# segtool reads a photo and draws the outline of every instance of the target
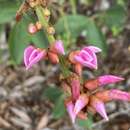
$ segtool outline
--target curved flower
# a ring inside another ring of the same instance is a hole
[[[97,58],[95,53],[99,52],[102,50],[100,48],[93,46],[87,46],[89,47],[84,47],[79,53],[78,55],[75,55],[75,60],[81,64],[82,65],[91,69],[97,69]]]
[[[97,77],[99,78],[93,79],[92,79],[85,81],[84,85],[87,89],[92,90],[93,90],[99,87],[110,84],[119,82],[125,79],[123,78],[118,76],[112,75],[105,75],[101,76]]]
[[[26,69],[30,69],[31,67],[42,59],[45,58],[46,54],[46,51],[44,50],[36,49],[36,48],[32,46],[27,46],[29,47],[25,48],[24,53],[24,63],[26,67]]]
[[[104,103],[100,100],[97,98],[93,96],[92,98],[91,96],[91,105],[96,111],[98,113],[107,121],[109,120],[106,112]]]
[[[61,40],[57,40],[59,41],[56,41],[54,45],[55,49],[57,52],[58,53],[64,55],[65,53],[63,43]]]
[[[51,45],[50,50],[51,51],[54,53],[62,55],[66,55],[65,54],[63,43],[61,40],[57,40],[56,42],[55,40],[55,43]]]
[[[72,101],[70,99],[69,101],[65,101],[67,102],[65,103],[67,111],[72,121],[72,123],[75,123],[76,115],[74,111],[74,105]]]
[[[87,95],[85,94],[81,94],[83,95],[80,95],[78,99],[76,101],[74,109],[74,112],[77,114],[87,105],[89,100]]]

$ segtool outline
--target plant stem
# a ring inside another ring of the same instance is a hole
[[[47,29],[49,26],[49,24],[47,20],[45,19],[44,14],[44,9],[40,6],[36,6],[35,8],[37,16],[44,29]],[[60,68],[64,76],[64,77],[68,77],[70,74],[70,72],[68,66],[66,65],[66,61],[65,56],[59,56]],[[50,44],[54,44],[55,40],[56,41],[54,36],[49,34],[46,32],[46,35],[48,39],[49,43]]]
[[[72,13],[75,14],[77,13],[76,8],[76,0],[70,0],[70,1],[72,8]]]
[[[49,25],[47,21],[44,17],[43,10],[41,6],[36,6],[36,10],[35,8],[36,12],[36,13],[38,17],[38,18],[41,23],[43,27],[43,28],[47,29],[49,26]],[[46,33],[49,43],[49,44],[53,44],[55,41],[55,39],[53,35],[48,35],[50,34]]]

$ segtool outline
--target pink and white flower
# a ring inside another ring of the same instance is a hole
[[[82,65],[91,69],[97,69],[97,60],[96,53],[100,52],[102,50],[100,48],[93,46],[87,46],[89,47],[84,47],[79,53],[79,54],[75,56],[75,60],[81,64]]]
[[[41,50],[36,48],[32,46],[27,46],[29,47],[25,48],[24,53],[24,63],[26,67],[27,70],[31,68],[33,65],[37,63],[44,58],[45,58],[46,54],[46,51],[45,50]]]

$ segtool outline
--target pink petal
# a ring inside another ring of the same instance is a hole
[[[45,51],[43,51],[39,52],[39,53],[33,60],[32,58],[32,62],[31,60],[29,64],[26,68],[27,70],[33,66],[35,64],[45,57],[46,53]]]
[[[130,101],[130,94],[126,92],[120,90],[114,89],[113,88],[110,92],[110,97],[113,99],[126,101]]]
[[[99,84],[102,86],[103,85],[105,85],[118,82],[124,80],[124,78],[119,77],[112,75],[103,75],[105,76],[101,76],[97,79],[99,80]]]
[[[93,59],[91,55],[86,51],[85,50],[81,50],[80,53],[80,55],[78,56],[82,57],[82,59],[86,61],[90,61],[90,63]]]
[[[63,45],[63,43],[60,39],[58,42],[57,40],[55,44],[55,48],[57,52],[58,53],[64,55],[65,53]]]
[[[39,51],[40,50],[37,49],[33,50],[29,58],[29,62],[30,62],[38,55]]]
[[[83,94],[84,95],[80,95],[80,96],[77,100],[75,104],[74,111],[76,114],[76,115],[86,106],[88,102],[88,98],[87,95]]]
[[[91,64],[93,63],[85,61],[79,56],[75,56],[75,60],[81,64],[82,65],[91,69],[97,69],[97,65],[95,64]]]
[[[89,56],[90,54],[93,59],[91,62],[91,64],[93,64],[95,66],[94,69],[97,69],[97,56],[96,55],[91,49],[87,48],[83,50],[87,51],[89,54]]]
[[[98,112],[107,122],[109,120],[106,112],[104,103],[101,101],[97,101],[99,102],[95,102],[94,107],[97,113]]]
[[[24,63],[26,67],[28,66],[29,62],[29,58],[32,52],[35,48],[32,46],[27,46],[29,47],[25,48],[24,53]]]
[[[97,53],[103,51],[99,48],[95,46],[89,46],[82,49],[86,49],[85,50],[89,48],[91,50],[95,53]]]
[[[73,105],[72,101],[70,101],[66,104],[66,108],[69,115],[72,121],[72,123],[75,123],[76,115],[74,112],[74,103]]]
[[[71,84],[72,92],[72,96],[73,100],[77,100],[79,98],[80,92],[80,81],[75,79],[76,80],[72,80]]]

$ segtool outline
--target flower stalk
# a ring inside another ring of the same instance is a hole
[[[46,31],[49,26],[49,24],[44,15],[44,10],[45,12],[44,8],[38,5],[38,6],[35,7],[35,9],[38,19],[42,25],[45,30],[46,28]],[[70,72],[67,66],[66,65],[66,61],[65,56],[59,56],[60,67],[62,72],[64,76],[64,77],[68,77],[70,74]],[[46,34],[46,35],[48,39],[50,45],[55,43],[56,40],[55,39],[54,35],[47,33]]]

